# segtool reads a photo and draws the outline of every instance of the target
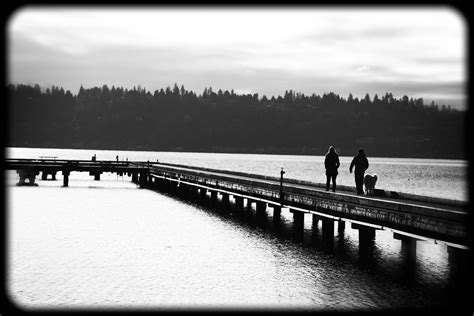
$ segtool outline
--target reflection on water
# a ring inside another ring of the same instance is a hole
[[[448,306],[453,296],[447,290],[460,290],[451,282],[448,256],[445,245],[419,241],[415,269],[408,270],[399,241],[393,239],[391,231],[377,231],[368,260],[360,260],[357,230],[352,229],[348,222],[340,232],[335,222],[333,245],[329,250],[323,241],[321,222],[313,225],[311,216],[305,216],[304,233],[300,242],[294,239],[292,213],[283,208],[279,225],[274,225],[272,209],[268,208],[264,221],[257,220],[255,206],[245,207],[242,215],[233,208],[224,210],[186,201],[148,190],[139,189],[127,178],[104,174],[101,181],[93,181],[85,174],[72,174],[69,188],[60,188],[62,181],[38,181],[39,187],[15,187],[16,176],[12,173],[7,176],[8,246],[8,290],[14,302],[24,307],[69,308],[105,307],[139,308],[150,307],[187,308],[248,308],[312,310],[381,310],[405,308],[431,308]]]

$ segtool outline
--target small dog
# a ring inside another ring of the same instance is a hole
[[[373,195],[375,187],[375,185],[377,181],[377,176],[376,174],[372,175],[367,174],[364,178],[364,183],[366,194],[367,195]]]

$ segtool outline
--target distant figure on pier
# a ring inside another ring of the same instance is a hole
[[[333,184],[332,188],[333,192],[335,192],[336,186],[336,178],[338,173],[338,169],[340,165],[339,157],[335,150],[333,146],[330,146],[328,151],[325,156],[325,160],[324,165],[325,163],[327,181],[326,184],[326,191],[329,191],[329,189],[331,178],[332,180],[332,184]]]
[[[96,161],[96,156],[95,153],[92,157],[92,161]]]
[[[119,160],[119,156],[117,154],[116,159],[117,163]]]
[[[365,171],[369,168],[369,164],[368,160],[363,150],[361,149],[360,148],[358,155],[354,157],[350,165],[349,171],[352,173],[352,170],[355,166],[355,172],[354,170],[355,177],[355,181],[358,195],[363,195],[364,193],[363,184]]]

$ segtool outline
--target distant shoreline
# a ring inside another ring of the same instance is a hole
[[[44,146],[12,145],[8,145],[4,148],[29,148],[52,149],[61,149],[65,150],[69,149],[78,150],[95,150],[118,151],[131,151],[154,152],[166,152],[199,153],[233,154],[251,154],[274,155],[290,155],[313,156],[324,156],[327,151],[311,151],[303,152],[287,151],[283,150],[279,151],[272,151],[263,149],[259,149],[251,151],[245,151],[236,149],[218,150],[211,151],[207,150],[188,149],[182,148],[142,148],[138,147],[134,148],[118,148],[101,146],[97,147],[77,146],[66,147],[60,146]],[[392,155],[377,153],[370,153],[369,156],[375,158],[396,158],[411,159],[409,158],[418,159],[446,159],[461,160],[468,161],[467,154],[462,155],[458,155],[438,157],[427,155]],[[357,153],[339,152],[339,156],[353,156]]]

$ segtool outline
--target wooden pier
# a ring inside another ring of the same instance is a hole
[[[379,196],[359,196],[346,187],[335,193],[325,191],[323,185],[314,183],[283,178],[283,172],[278,178],[245,173],[162,163],[73,160],[43,159],[5,159],[5,170],[16,170],[20,177],[19,185],[34,184],[36,175],[41,172],[43,181],[50,175],[55,179],[55,173],[62,172],[63,178],[63,186],[68,186],[70,172],[88,172],[96,180],[100,180],[100,174],[106,172],[131,175],[132,181],[143,187],[178,196],[185,199],[198,202],[207,198],[209,193],[211,203],[215,206],[219,204],[221,209],[228,212],[231,196],[234,203],[234,209],[242,211],[246,199],[248,205],[255,204],[257,221],[266,218],[268,208],[273,209],[273,220],[277,226],[283,208],[289,209],[293,216],[294,233],[296,237],[303,235],[304,216],[312,216],[313,224],[321,221],[323,239],[327,249],[331,249],[334,238],[334,229],[336,224],[339,232],[344,231],[346,222],[351,224],[351,229],[357,229],[359,234],[359,250],[361,256],[367,255],[367,249],[376,237],[376,230],[392,230],[394,239],[400,240],[413,261],[416,257],[416,240],[431,240],[446,244],[450,257],[465,260],[470,249],[469,225],[471,218],[467,212],[468,204],[463,202],[401,194],[379,190]],[[218,194],[222,198],[218,202]]]
[[[61,172],[63,176],[63,186],[67,187],[69,183],[69,176],[71,172],[89,172],[90,176],[94,176],[94,180],[100,180],[100,175],[105,172],[112,172],[120,175],[127,174],[134,179],[140,177],[142,184],[145,184],[146,176],[148,172],[148,162],[135,162],[103,161],[79,160],[59,160],[54,158],[50,159],[5,159],[5,170],[16,170],[20,178],[18,185],[35,185],[36,175],[42,174],[42,180],[47,180],[49,174],[54,181],[56,178],[56,173]]]

